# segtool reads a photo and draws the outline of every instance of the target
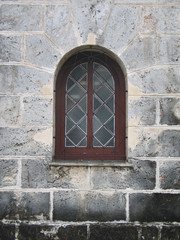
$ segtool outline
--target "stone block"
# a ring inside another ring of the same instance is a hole
[[[0,187],[13,186],[15,186],[17,183],[18,165],[17,160],[5,160],[1,159],[0,162]]]
[[[28,97],[24,97],[23,101],[24,109],[22,117],[22,121],[24,125],[39,126],[46,125],[52,125],[53,121],[53,106],[51,95],[49,98],[45,97],[37,96],[32,96]]]
[[[165,7],[159,7],[158,10],[158,19],[157,28],[157,32],[162,33],[171,34],[180,33],[180,16],[179,18],[180,7],[178,6],[167,6]],[[172,1],[171,2],[172,4]]]
[[[129,97],[128,100],[128,125],[131,126],[150,125],[154,125],[156,120],[156,100],[155,98],[145,97]]]
[[[119,56],[123,62],[125,66],[128,71],[131,71],[142,68],[149,67],[155,64],[156,52],[156,38],[152,36],[141,36],[133,41],[123,53]]]
[[[120,167],[105,167],[99,168],[101,167],[93,168],[91,170],[92,184],[92,188],[95,189],[130,189],[128,188],[135,189],[153,189],[155,186],[155,179],[156,169],[155,171],[156,166],[155,162],[142,160],[138,161],[139,160],[135,160],[131,162],[133,166],[132,168]]]
[[[180,125],[180,98],[161,98],[159,102],[160,102],[160,124],[175,125]]]
[[[144,226],[146,227],[142,227],[141,235],[140,239],[143,240],[159,240],[158,228],[157,228],[153,226]]]
[[[125,194],[114,192],[96,192],[90,191],[92,192],[80,191],[59,191],[54,194],[54,209],[53,214],[54,220],[73,221],[87,221],[91,220],[94,221],[104,221],[121,220],[125,220],[125,209],[126,205]]]
[[[130,194],[129,201],[130,221],[151,222],[155,221],[156,222],[165,222],[174,221],[179,222],[180,220],[180,194],[173,194],[155,193],[151,194],[143,193],[137,193],[133,194]]]
[[[72,18],[71,13],[68,7],[66,6],[61,5],[57,6],[50,5],[46,7],[45,24],[45,31],[52,41],[58,46],[66,51],[66,52],[77,46],[77,39],[74,31]]]
[[[164,67],[162,68],[154,68],[146,70],[141,71],[137,73],[129,75],[128,78],[128,92],[129,96],[133,95],[152,94],[167,94],[180,93],[180,84],[179,80],[180,76],[180,68],[178,67],[172,67],[166,68],[168,67]]]
[[[4,239],[9,240],[14,240],[15,238],[15,226],[13,225],[0,223],[0,240],[6,240]]]
[[[36,69],[24,66],[0,66],[0,93],[3,94],[13,94],[26,93],[41,94],[45,95],[48,94],[52,95],[53,93],[53,78],[52,74]]]
[[[0,126],[3,127],[11,125],[15,125],[20,123],[20,98],[16,96],[0,96],[1,107],[0,108]]]
[[[0,155],[48,155],[52,156],[52,128],[40,127],[42,128],[27,128],[23,127],[25,128],[0,128],[0,137],[1,141],[0,150]]]
[[[37,35],[28,35],[26,38],[26,61],[35,65],[48,68],[50,69],[54,69],[57,65],[59,62],[61,58],[61,55],[58,49],[54,47],[54,45],[43,35],[39,35],[41,34]]]
[[[78,240],[86,240],[87,238],[87,227],[85,226],[76,226],[70,225],[72,226],[68,226],[60,227],[58,230],[58,234],[56,235],[60,238],[58,239],[65,240],[69,240],[73,239]]]
[[[136,227],[132,226],[125,226],[121,224],[117,225],[109,225],[101,224],[103,225],[98,224],[100,225],[91,225],[90,228],[90,240],[95,240],[99,239],[104,240],[109,240],[111,239],[116,240],[138,240],[138,231]]]
[[[7,5],[5,4],[0,7],[0,17],[1,15],[0,22],[0,30],[3,31],[41,31],[42,29],[42,6],[32,5]]]
[[[180,36],[173,35],[171,36],[167,36],[159,37],[159,41],[158,46],[159,44],[158,57],[158,62],[161,64],[179,64],[180,62],[180,47],[179,49]]]
[[[4,192],[0,192],[0,219],[16,220],[20,219],[21,220],[48,220],[49,218],[49,199],[50,201],[49,193],[26,193]]]
[[[161,239],[164,240],[162,239],[167,240],[179,240],[180,238],[180,226],[163,226],[161,232]]]
[[[160,174],[159,172],[160,177],[159,179],[160,183],[160,187],[164,189],[180,189],[180,162],[178,161],[169,161],[167,162],[161,162],[160,165]]]
[[[170,4],[179,3],[179,0],[159,0],[159,3],[163,3],[166,4],[164,3]]]
[[[10,36],[0,35],[0,43],[1,41],[0,48],[0,62],[13,62],[11,61],[20,62],[21,60],[21,51],[20,46],[21,40],[21,36]]]
[[[140,17],[141,15],[140,26],[140,30],[142,34],[154,34],[156,33],[157,25],[157,8],[155,7],[143,6],[142,8],[141,6]]]
[[[116,6],[112,8],[112,11],[110,16],[109,21],[106,27],[106,28],[105,32],[103,27],[102,30],[102,34],[100,34],[97,38],[97,44],[98,44],[102,45],[115,52],[117,52],[128,45],[130,41],[132,41],[134,37],[138,34],[139,27],[138,16],[138,7],[134,6]],[[111,8],[109,6],[108,10],[109,12]],[[105,24],[107,20],[103,22]]]
[[[123,3],[128,4],[126,3],[140,4],[152,4],[156,3],[156,0],[115,0],[115,3]]]

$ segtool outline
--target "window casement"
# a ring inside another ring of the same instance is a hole
[[[56,85],[56,114],[55,159],[58,160],[125,160],[125,82],[123,74],[118,64],[105,54],[98,52],[90,51],[88,52],[79,52],[67,60],[61,68],[58,75]]]

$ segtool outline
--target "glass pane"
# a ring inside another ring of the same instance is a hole
[[[67,85],[66,89],[67,91],[72,87],[75,82],[70,78],[69,77],[67,81]]]
[[[110,108],[113,113],[114,111],[114,96],[112,96],[106,103],[106,105]]]
[[[66,101],[66,106],[68,112],[74,105],[74,102],[67,96]]]
[[[86,113],[87,105],[86,107],[87,103],[87,98],[85,95],[84,99],[83,97],[81,101],[80,99],[80,102],[78,104]]]
[[[95,111],[102,105],[102,101],[101,103],[100,100],[95,97],[97,96],[94,96],[94,111]]]
[[[86,69],[82,66],[80,65],[78,66],[70,73],[71,77],[77,81],[78,80],[82,77],[84,77],[82,76],[86,73]]]
[[[77,106],[73,108],[68,114],[68,115],[75,123],[79,122],[79,121],[84,115],[84,114]]]
[[[108,142],[106,146],[111,147],[115,146],[114,142],[114,138],[109,142]]]
[[[105,124],[105,127],[108,129],[113,133],[114,133],[114,116],[112,119]]]
[[[80,129],[76,127],[77,128],[75,128],[68,133],[67,135],[70,140],[76,145],[85,137],[85,135]]]
[[[86,133],[87,131],[87,126],[86,128],[87,124],[87,121],[86,116],[79,124],[78,126]]]
[[[110,77],[107,81],[108,85],[114,90],[114,82],[113,77]]]
[[[97,73],[106,81],[111,77],[111,73],[107,70],[108,69],[103,66],[99,64],[99,66],[96,70]]]
[[[87,90],[87,76],[83,77],[85,78],[82,78],[79,82],[82,87],[86,90]]]
[[[100,79],[95,75],[97,74],[94,74],[93,85],[94,90],[97,90],[102,83]]]
[[[98,96],[99,97],[104,101],[106,101],[112,94],[112,93],[106,86],[102,86],[97,92],[96,90],[96,93]]]
[[[100,120],[103,124],[112,116],[112,112],[111,114],[108,109],[104,106],[102,107],[97,111],[96,115]]]
[[[77,102],[77,101],[81,99],[81,98],[84,94],[85,93],[80,87],[76,85],[77,86],[73,87],[73,89],[68,92],[70,93],[68,93],[71,97],[71,98]]]
[[[75,125],[74,124],[70,119],[66,118],[66,133],[71,129],[73,129],[71,128]]]
[[[87,138],[85,138],[77,145],[80,147],[85,147],[87,144]]]
[[[95,133],[102,125],[94,116],[93,121],[93,132]]]
[[[105,145],[107,141],[111,139],[112,137],[112,136],[103,126],[95,135],[95,136],[99,141],[100,143],[101,141],[102,145]]]
[[[102,146],[94,137],[93,142],[93,146],[96,147],[102,147]]]
[[[69,147],[73,147],[74,145],[67,137],[66,139],[66,146]]]

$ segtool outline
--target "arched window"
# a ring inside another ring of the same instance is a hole
[[[118,64],[106,55],[98,52],[80,52],[66,61],[59,72],[56,84],[56,114],[55,159],[60,160],[75,160],[125,160],[125,83],[123,74]]]

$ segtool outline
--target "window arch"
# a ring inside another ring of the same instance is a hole
[[[55,149],[55,159],[60,160],[125,160],[125,83],[123,74],[118,64],[104,53],[90,51],[88,52],[79,52],[68,59],[61,68],[58,75],[56,83],[56,126]]]

